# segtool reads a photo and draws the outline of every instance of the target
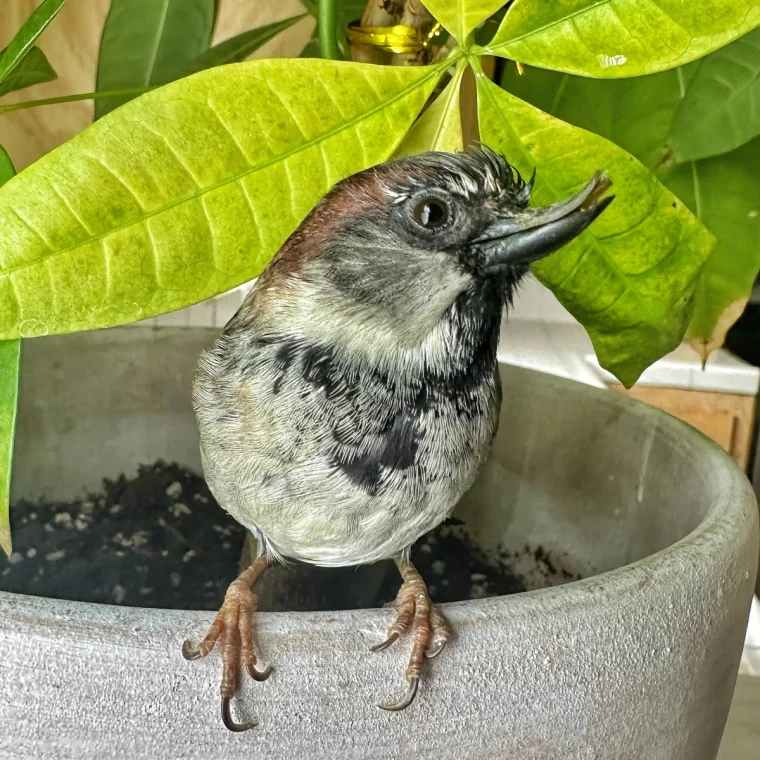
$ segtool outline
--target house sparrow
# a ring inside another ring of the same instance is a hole
[[[271,562],[290,558],[325,566],[358,565],[393,557],[402,579],[387,640],[373,648],[382,650],[410,630],[412,643],[404,696],[387,710],[407,708],[416,695],[425,656],[437,656],[450,636],[446,623],[409,558],[411,544],[448,517],[483,465],[496,431],[502,399],[496,355],[501,316],[532,263],[577,237],[613,200],[602,196],[611,182],[598,172],[576,196],[546,208],[528,209],[534,179],[526,183],[504,158],[485,146],[460,154],[428,153],[376,166],[343,180],[330,190],[278,252],[221,336],[200,358],[193,390],[205,476],[218,502],[258,538],[259,556],[232,584],[207,636],[196,648],[186,641],[182,652],[188,660],[206,656],[222,638],[222,717],[227,729],[241,732],[252,725],[234,722],[229,711],[241,660],[254,680],[264,680],[272,669],[261,670],[251,622],[257,601],[250,587]]]

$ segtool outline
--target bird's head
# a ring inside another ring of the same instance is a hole
[[[281,249],[261,281],[273,320],[302,328],[316,337],[335,335],[335,339],[412,346],[423,340],[458,300],[486,292],[501,305],[509,302],[520,279],[525,276],[531,263],[553,253],[581,233],[607,206],[613,197],[601,197],[611,183],[599,172],[574,197],[544,208],[530,208],[533,179],[526,182],[506,159],[485,146],[457,154],[431,152],[382,164],[343,180],[328,193]]]

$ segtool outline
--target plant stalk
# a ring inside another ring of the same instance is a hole
[[[321,56],[326,59],[339,60],[341,57],[337,41],[337,21],[335,0],[319,0],[318,9],[318,35],[320,46]]]

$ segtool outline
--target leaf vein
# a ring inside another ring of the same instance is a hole
[[[240,182],[242,178],[261,171],[273,165],[305,150],[373,117],[377,113],[383,111],[421,87],[431,79],[440,75],[452,62],[448,60],[431,67],[426,75],[415,80],[397,92],[393,96],[369,109],[358,114],[351,119],[324,131],[304,143],[301,143],[244,170],[211,185],[201,188],[196,192],[149,211],[145,210],[142,218],[131,221],[102,233],[100,237],[107,237],[164,213],[201,195],[227,185]],[[64,249],[53,251],[48,255],[55,256],[63,255],[93,242],[94,237]],[[25,268],[29,263],[25,263],[5,271],[10,272]],[[101,159],[96,159],[105,167]],[[117,176],[110,168],[110,172]]]

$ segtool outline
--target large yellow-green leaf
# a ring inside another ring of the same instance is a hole
[[[697,288],[694,313],[686,337],[705,359],[713,349],[722,345],[727,331],[744,309],[760,267],[760,137],[756,139],[727,154],[680,165],[663,167],[658,173],[669,188],[681,198],[715,235],[718,242],[704,269]]]
[[[421,116],[408,133],[397,150],[396,157],[405,157],[429,151],[455,152],[463,149],[463,140],[460,109],[460,86],[464,68],[460,66],[446,88]]]
[[[20,354],[20,340],[0,341],[0,546],[9,556],[11,552],[11,537],[9,519],[9,503],[11,470],[17,406],[19,364]],[[0,186],[14,175],[14,168],[4,149],[0,146]]]
[[[699,273],[713,246],[715,240],[686,207],[656,180],[635,158],[608,141],[556,119],[508,93],[479,74],[477,79],[479,99],[479,122],[483,141],[506,155],[524,174],[538,168],[534,199],[538,205],[556,201],[579,189],[599,169],[611,177],[616,200],[590,228],[566,248],[535,265],[535,272],[588,331],[601,364],[630,387],[645,368],[679,344],[687,326],[693,293]]]
[[[601,81],[529,68],[521,78],[509,70],[502,81],[505,87],[555,116],[610,139],[634,155],[656,174],[701,220],[716,236],[717,242],[697,286],[694,314],[686,336],[705,358],[711,350],[723,344],[726,332],[742,312],[760,267],[760,172],[758,139],[721,156],[674,166],[674,123],[703,63],[724,52],[718,51],[707,58],[667,72],[630,80]],[[731,111],[732,103],[714,103],[715,112]],[[692,129],[710,139],[700,121],[693,121]],[[740,89],[727,80],[724,88],[740,94]]]
[[[183,307],[236,286],[258,275],[281,244],[322,196],[337,180],[390,157],[424,104],[444,67],[382,67],[327,61],[281,59],[246,62],[205,71],[146,94],[110,114],[12,179],[0,192],[0,340],[118,325]]]
[[[760,24],[760,0],[539,0],[515,0],[491,43],[486,48],[487,52],[539,67],[599,78],[631,77],[670,69],[696,59],[727,44]]]
[[[505,4],[506,0],[423,0],[423,3],[437,20],[460,42],[464,42],[468,35],[480,24]]]
[[[111,0],[111,6],[102,32],[97,75],[97,91],[102,92],[137,88],[167,83],[180,76],[189,63],[206,51],[210,44],[216,13],[214,0]],[[95,103],[95,119],[99,118],[130,99],[128,95],[98,99]]]

